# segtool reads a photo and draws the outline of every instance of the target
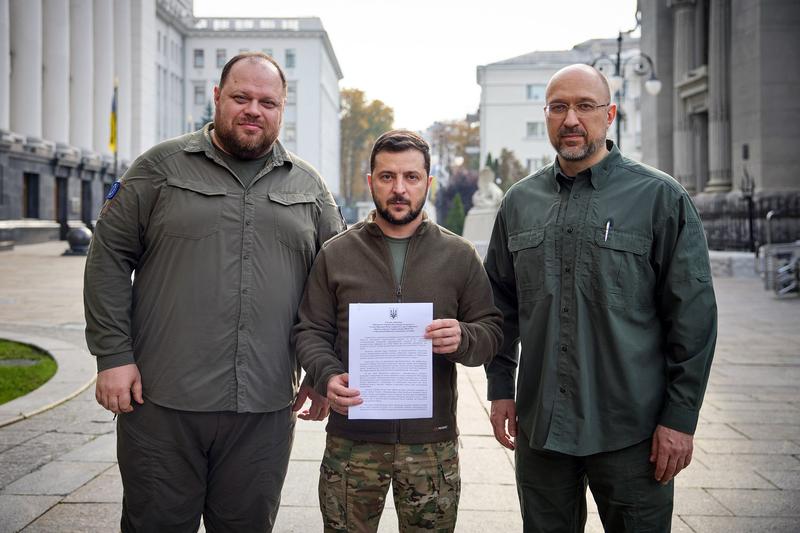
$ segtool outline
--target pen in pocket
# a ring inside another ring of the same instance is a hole
[[[608,241],[609,232],[611,228],[612,223],[611,219],[608,219],[605,226],[604,238],[604,242]]]

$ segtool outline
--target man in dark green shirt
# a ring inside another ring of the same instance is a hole
[[[585,486],[590,486],[606,531],[670,531],[674,476],[690,463],[694,433],[716,341],[716,304],[711,282],[707,248],[700,218],[686,191],[671,176],[623,157],[605,133],[617,114],[604,76],[592,67],[572,64],[554,75],[547,87],[545,112],[550,140],[558,154],[555,162],[511,187],[500,206],[485,263],[498,306],[504,312],[504,346],[487,368],[489,398],[492,402],[491,420],[497,441],[515,451],[518,488],[525,531],[582,532],[586,517]]]
[[[202,513],[208,531],[272,531],[291,449],[296,412],[310,394],[313,406],[300,417],[322,420],[328,413],[327,401],[308,386],[298,388],[299,369],[289,340],[308,272],[322,243],[344,229],[340,214],[323,180],[311,166],[286,150],[277,139],[285,102],[286,80],[277,62],[262,53],[245,53],[232,58],[224,68],[215,94],[215,121],[199,131],[160,143],[138,158],[109,193],[96,227],[85,274],[86,338],[98,364],[97,402],[118,415],[118,457],[124,491],[121,531],[197,531]]]

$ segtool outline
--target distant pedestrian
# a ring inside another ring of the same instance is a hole
[[[96,396],[99,403],[118,415],[117,450],[124,491],[121,531],[197,532],[202,513],[207,531],[272,531],[293,440],[295,415],[309,395],[313,405],[300,418],[322,420],[328,413],[327,401],[306,385],[298,391],[299,369],[290,346],[290,335],[307,275],[323,242],[343,229],[342,219],[322,179],[312,167],[284,149],[278,138],[286,97],[286,79],[274,59],[259,53],[243,53],[232,58],[223,69],[218,87],[214,88],[215,117],[203,129],[157,145],[138,158],[110,193],[100,215],[86,266],[85,297],[88,345],[98,364]]]
[[[504,313],[504,345],[487,369],[492,424],[497,441],[515,451],[518,490],[525,532],[582,532],[586,518],[585,488],[588,482],[606,532],[669,532],[673,505],[673,477],[690,464],[695,430],[716,342],[716,305],[702,223],[689,195],[671,176],[624,157],[605,134],[617,114],[605,77],[591,66],[573,65],[556,72],[547,86],[545,113],[549,137],[558,154],[554,162],[511,187],[500,206],[485,263],[497,304]]]
[[[313,378],[318,393],[327,395],[332,411],[319,483],[320,502],[325,532],[376,532],[391,484],[401,532],[454,530],[460,491],[456,414],[456,363],[474,367],[486,363],[501,345],[501,314],[492,302],[491,289],[479,257],[471,243],[430,221],[423,210],[430,182],[430,146],[413,132],[395,129],[380,136],[372,149],[368,182],[376,208],[361,222],[327,242],[320,252],[310,274],[294,333],[298,360]],[[388,303],[433,302],[433,319],[424,336],[432,340],[433,418],[360,420],[348,419],[348,408],[363,403],[359,391],[349,387],[349,303]]]

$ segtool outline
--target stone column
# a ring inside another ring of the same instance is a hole
[[[706,113],[697,113],[690,116],[690,123],[692,131],[692,138],[693,154],[692,165],[694,170],[695,180],[695,191],[699,192],[705,189],[708,179],[707,169],[708,169],[708,121]]]
[[[44,0],[43,7],[43,98],[42,102],[43,114],[43,135],[46,139],[63,144],[69,144],[69,103],[70,99],[69,82],[69,49],[70,45],[69,4],[61,0]]]
[[[132,159],[131,148],[131,126],[132,122],[131,105],[132,84],[131,63],[131,6],[129,0],[114,0],[114,74],[119,83],[117,106],[117,134],[118,154],[120,159]]]
[[[730,0],[712,0],[709,13],[710,23],[708,69],[709,101],[709,180],[705,192],[726,192],[732,189],[732,157],[730,111],[730,70],[731,4]]]
[[[694,67],[695,39],[694,25],[695,21],[695,0],[669,0],[669,5],[673,8],[674,24],[674,35],[673,70],[674,80],[677,85],[686,79],[690,70]],[[693,173],[693,147],[691,126],[689,117],[679,91],[675,88],[674,93],[673,119],[674,125],[673,137],[674,151],[674,177],[690,192],[694,192],[695,184]]]
[[[10,130],[33,138],[42,139],[42,0],[11,0],[9,12],[10,18],[13,22],[10,26],[11,75],[10,86],[10,102],[16,105],[10,105]]]
[[[9,115],[10,107],[10,29],[9,0],[0,0],[0,130],[9,130],[10,126],[10,119]]]
[[[73,146],[89,151],[93,145],[93,99],[94,95],[93,86],[94,79],[93,72],[93,19],[92,0],[70,0],[70,26],[74,31],[70,31],[70,69],[71,73],[70,88],[70,142]]]
[[[93,63],[94,71],[93,83],[94,89],[94,101],[93,150],[98,153],[109,153],[110,125],[110,118],[113,94],[114,74],[114,42],[112,33],[114,24],[113,15],[113,4],[107,0],[94,0],[93,11],[93,47],[94,59]]]

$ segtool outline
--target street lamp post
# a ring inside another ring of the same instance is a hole
[[[597,66],[602,72],[602,68],[598,64],[605,61],[614,66],[614,74],[608,78],[609,86],[617,103],[616,134],[616,145],[621,148],[621,124],[625,117],[625,112],[622,108],[622,100],[625,96],[624,83],[627,66],[633,61],[634,65],[633,73],[640,77],[650,74],[650,78],[645,83],[645,91],[654,96],[660,92],[662,84],[656,75],[654,63],[650,56],[640,51],[635,55],[622,59],[622,49],[623,33],[630,33],[634,30],[625,32],[619,31],[617,39],[617,47],[616,56],[612,58],[608,54],[604,53],[591,60],[590,66]]]

